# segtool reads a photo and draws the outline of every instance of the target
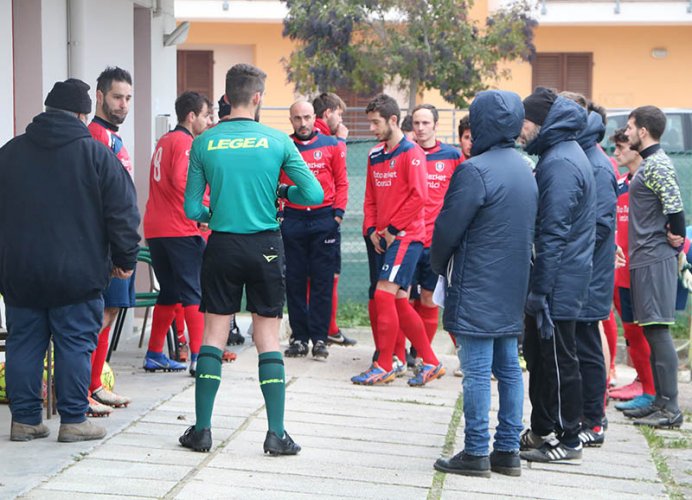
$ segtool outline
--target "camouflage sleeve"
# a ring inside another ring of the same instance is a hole
[[[663,209],[663,213],[667,215],[680,212],[684,209],[676,172],[672,162],[667,158],[651,158],[654,160],[651,164],[647,165],[644,171],[644,181],[647,187],[657,195],[661,202]]]

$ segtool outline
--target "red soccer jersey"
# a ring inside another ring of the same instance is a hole
[[[122,141],[121,137],[117,134],[119,128],[98,117],[94,117],[88,128],[93,138],[102,143],[114,152],[130,176],[134,179],[134,172],[130,157]]]
[[[336,215],[343,217],[346,208],[348,196],[348,182],[346,168],[346,145],[334,137],[326,136],[317,132],[312,138],[306,141],[302,141],[293,135],[291,137],[304,160],[321,185],[324,192],[324,199],[322,204],[312,206],[308,208],[314,209],[332,206]],[[282,170],[279,182],[291,185],[295,185]],[[284,205],[291,208],[304,210],[309,207],[298,205],[286,200]]]
[[[161,137],[157,144],[151,161],[149,185],[149,193],[143,223],[145,238],[198,236],[200,233],[196,222],[186,217],[183,206],[189,161],[189,154],[193,139],[192,135],[185,127],[177,126],[174,130]]]
[[[631,177],[629,172],[618,179],[618,191],[616,219],[616,244],[621,247],[624,253],[626,261],[625,266],[615,269],[615,286],[622,288],[630,288],[629,258],[628,249],[628,231],[629,209],[629,184]]]
[[[456,168],[464,159],[462,154],[458,149],[438,141],[432,148],[423,148],[426,155],[428,196],[426,201],[424,214],[425,220],[426,236],[424,242],[424,247],[428,249],[431,245],[435,221],[441,210],[448,187],[452,176]]]
[[[370,227],[380,232],[390,226],[399,230],[397,238],[406,241],[425,241],[424,205],[427,198],[427,178],[425,153],[419,146],[404,137],[391,152],[387,152],[383,142],[369,152],[368,160],[364,206],[364,220],[363,231],[366,235]]]

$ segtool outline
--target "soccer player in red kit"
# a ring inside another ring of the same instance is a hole
[[[425,326],[426,333],[431,343],[437,330],[439,313],[438,308],[433,302],[432,296],[439,276],[433,272],[430,266],[430,249],[435,222],[442,208],[445,196],[453,173],[465,158],[459,150],[437,140],[436,129],[439,118],[439,114],[436,108],[429,104],[421,104],[412,111],[412,125],[416,143],[424,150],[426,157],[428,195],[425,205],[425,217],[426,235],[421,256],[418,262],[414,276],[412,291],[412,297],[416,297],[414,307],[420,316]],[[397,358],[402,354],[397,352]]]
[[[321,204],[308,207],[285,201],[283,207],[283,220],[281,228],[286,258],[286,286],[287,304],[292,333],[289,347],[284,354],[288,357],[301,357],[307,355],[309,340],[313,343],[312,354],[315,359],[326,359],[328,355],[327,343],[332,304],[334,277],[338,255],[340,226],[346,209],[348,194],[348,181],[346,171],[346,150],[336,138],[319,133],[315,128],[315,115],[313,105],[303,100],[294,103],[290,108],[290,121],[294,132],[291,136],[296,147],[312,172],[320,183],[324,192],[324,199]],[[290,185],[294,184],[283,171],[279,183]]]
[[[178,123],[175,129],[162,136],[157,144],[151,161],[149,193],[143,224],[145,237],[151,252],[152,264],[160,285],[160,290],[153,313],[152,328],[147,352],[144,359],[144,369],[148,371],[181,371],[186,368],[185,364],[168,358],[163,352],[166,334],[176,316],[176,304],[181,303],[189,333],[191,354],[190,373],[194,374],[202,338],[204,319],[198,308],[201,300],[200,277],[202,259],[205,243],[199,231],[198,224],[185,216],[183,207],[190,152],[193,140],[211,125],[212,103],[204,96],[196,92],[185,92],[176,99],[175,106]]]
[[[127,116],[132,95],[132,79],[129,72],[119,67],[107,67],[98,77],[97,81],[95,117],[87,127],[93,138],[105,145],[115,154],[131,177],[134,175],[133,167],[128,153],[118,132],[120,126]],[[92,355],[91,391],[89,415],[100,416],[107,413],[94,408],[96,403],[117,408],[126,406],[131,402],[130,398],[113,393],[102,386],[101,375],[107,355],[111,327],[121,307],[133,307],[135,302],[135,292],[134,288],[135,272],[128,278],[122,279],[117,276],[113,277],[104,294],[104,310],[103,327],[99,334],[97,346]]]
[[[314,99],[312,103],[316,117],[314,127],[319,132],[326,136],[332,136],[336,137],[344,153],[346,152],[346,142],[349,131],[343,122],[343,114],[346,110],[346,106],[343,100],[335,93],[322,93]],[[341,254],[340,250],[341,236],[339,231],[337,238],[337,245],[336,270],[334,277],[332,296],[332,306],[328,337],[328,344],[333,345],[351,346],[357,344],[356,340],[343,334],[337,325],[336,318],[338,307],[338,286],[341,264]]]
[[[369,385],[393,382],[396,375],[392,365],[393,352],[399,330],[403,331],[423,360],[423,364],[416,375],[407,382],[412,386],[420,386],[443,375],[444,369],[433,352],[422,321],[408,301],[411,280],[425,241],[424,203],[427,197],[427,179],[425,154],[419,146],[405,138],[399,127],[400,110],[396,101],[390,96],[379,94],[366,107],[370,129],[381,143],[370,151],[368,159],[364,211],[364,232],[372,243],[371,276],[377,276],[371,305],[376,319],[375,342],[378,353],[377,359],[367,371],[350,379],[353,383]]]

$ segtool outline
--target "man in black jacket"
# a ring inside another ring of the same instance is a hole
[[[58,411],[62,420],[57,441],[70,442],[103,438],[106,430],[86,420],[91,353],[94,349],[103,314],[103,292],[111,276],[127,278],[135,267],[139,240],[137,232],[139,221],[134,185],[114,154],[92,138],[86,126],[87,115],[92,109],[88,85],[80,80],[70,79],[55,84],[45,100],[46,111],[36,116],[23,134],[8,142],[0,151],[0,290],[6,303],[8,329],[6,379],[12,417],[11,440],[24,441],[48,436],[49,430],[41,421],[43,360],[51,334],[55,347],[55,377]]]

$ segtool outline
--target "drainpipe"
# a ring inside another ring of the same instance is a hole
[[[688,5],[687,10],[688,13],[692,13],[692,0],[690,0]]]
[[[87,0],[67,0],[68,40],[68,76],[86,81],[88,77],[86,69],[86,46],[85,42],[86,38],[87,16]]]
[[[547,11],[546,0],[542,0],[541,5],[541,15],[545,16],[547,13]],[[692,3],[692,0],[691,1]]]
[[[614,9],[614,13],[616,14],[620,14],[621,13],[621,9],[620,0],[616,0],[615,3],[616,4]]]

